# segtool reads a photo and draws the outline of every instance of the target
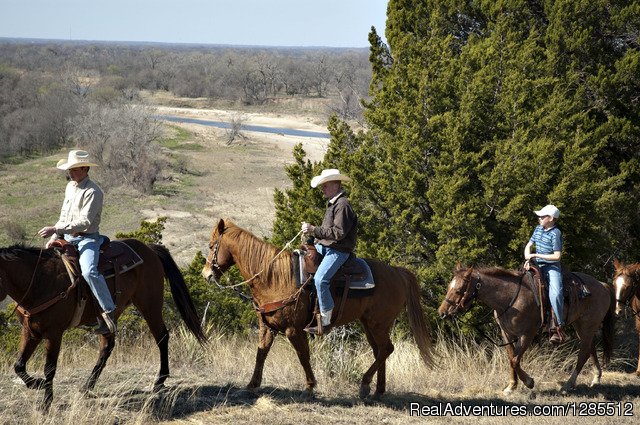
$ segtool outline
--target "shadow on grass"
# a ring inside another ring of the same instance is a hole
[[[169,387],[160,393],[152,395],[144,391],[130,391],[120,395],[119,407],[132,412],[138,412],[143,409],[149,415],[158,420],[181,419],[196,413],[214,411],[220,408],[253,408],[260,397],[268,397],[279,405],[308,404],[329,408],[333,407],[350,408],[371,406],[387,408],[399,412],[406,412],[407,416],[419,416],[450,413],[455,409],[493,409],[494,413],[514,416],[513,412],[520,412],[521,415],[528,414],[540,406],[535,400],[524,402],[514,402],[500,396],[463,398],[454,397],[432,397],[416,393],[387,393],[379,401],[372,398],[361,399],[354,395],[353,397],[333,396],[326,397],[318,396],[311,400],[301,398],[301,391],[266,386],[254,392],[232,385],[206,385],[204,386],[183,386]],[[559,405],[570,405],[577,398],[589,399],[595,397],[601,400],[614,402],[637,397],[638,387],[634,385],[615,385],[611,384],[591,388],[586,385],[579,385],[576,389],[565,394],[549,390],[538,392],[538,396],[547,396],[555,399]],[[574,403],[576,410],[580,407],[579,403]]]

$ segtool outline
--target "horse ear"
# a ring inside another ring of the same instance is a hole
[[[221,218],[217,226],[218,233],[221,234],[223,233],[225,225],[224,224],[224,220],[222,219]]]
[[[457,272],[461,270],[462,270],[463,267],[462,266],[461,262],[457,262],[455,271]]]
[[[473,271],[474,266],[472,265],[465,273],[465,277],[467,277],[471,275]]]
[[[614,268],[617,270],[623,267],[623,266],[615,257],[614,259]]]

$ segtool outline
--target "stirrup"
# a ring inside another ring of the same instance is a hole
[[[308,326],[304,328],[304,331],[313,335],[321,336],[325,335],[329,333],[333,327],[331,324],[327,325],[322,325],[321,314],[315,314],[315,319],[318,326]]]

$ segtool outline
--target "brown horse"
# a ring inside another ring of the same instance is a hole
[[[635,318],[635,326],[640,340],[640,263],[636,263],[630,266],[626,266],[622,263],[614,259],[615,275],[613,281],[617,301],[615,313],[619,317],[622,313],[627,305],[631,304],[631,309]],[[640,348],[639,353],[638,365],[635,374],[640,376]]]
[[[275,332],[283,332],[294,347],[306,375],[306,387],[302,394],[303,397],[312,397],[316,381],[311,367],[308,340],[304,328],[310,323],[308,292],[297,290],[293,272],[292,254],[260,240],[252,234],[228,221],[221,220],[211,233],[210,252],[202,274],[208,282],[218,281],[224,272],[235,263],[248,283],[260,318],[259,342],[254,373],[246,389],[251,391],[260,386],[266,357],[273,343]],[[359,393],[361,398],[368,397],[373,376],[377,371],[377,383],[374,397],[378,398],[384,393],[386,384],[385,361],[394,349],[390,336],[390,330],[397,316],[406,304],[409,322],[423,360],[428,365],[433,364],[431,340],[428,331],[428,323],[420,304],[420,292],[416,277],[408,270],[402,267],[394,267],[375,260],[367,259],[376,283],[373,295],[360,298],[348,298],[341,317],[334,325],[340,326],[359,319],[364,328],[366,337],[372,348],[375,360],[363,376]],[[332,295],[338,307],[341,303],[332,286]],[[266,306],[278,306],[278,308],[266,308]]]
[[[48,409],[53,398],[53,382],[63,333],[74,321],[79,325],[95,322],[99,308],[90,296],[80,318],[76,314],[77,298],[77,288],[72,288],[64,298],[58,295],[67,292],[71,282],[62,260],[52,249],[43,250],[32,248],[13,247],[0,250],[0,300],[8,295],[21,304],[16,314],[22,326],[19,355],[14,365],[15,372],[24,381],[28,388],[44,390],[43,408]],[[168,343],[169,335],[162,317],[162,311],[165,276],[169,280],[173,296],[180,313],[188,328],[202,344],[206,338],[200,326],[200,321],[180,271],[166,248],[158,245],[147,245],[135,239],[128,239],[123,241],[139,255],[144,263],[118,276],[119,293],[113,297],[117,304],[115,313],[117,318],[129,304],[133,303],[145,319],[160,351],[160,370],[153,387],[154,391],[160,390],[169,374],[168,355]],[[98,361],[83,388],[85,392],[93,389],[114,347],[115,335],[102,336]],[[46,342],[45,378],[34,378],[27,373],[25,365],[43,338]],[[115,286],[114,278],[108,278],[107,283],[113,296]],[[58,298],[62,299],[43,309],[39,308]]]
[[[508,394],[517,388],[518,378],[529,388],[534,388],[534,379],[521,369],[520,362],[525,352],[539,331],[540,317],[540,309],[535,300],[530,281],[522,272],[510,271],[498,268],[473,268],[465,269],[458,264],[444,300],[438,310],[441,318],[450,319],[470,306],[475,297],[494,310],[494,317],[499,325],[508,350],[510,365],[510,382],[503,392]],[[600,324],[603,323],[603,364],[607,364],[612,355],[615,323],[613,293],[607,285],[586,274],[576,273],[591,293],[591,295],[579,301],[577,306],[568,308],[565,303],[565,323],[572,325],[580,339],[578,361],[569,381],[562,387],[564,391],[575,387],[577,377],[589,356],[596,370],[590,386],[600,383],[602,370],[597,358],[594,336]]]

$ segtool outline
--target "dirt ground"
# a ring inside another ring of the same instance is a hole
[[[161,216],[168,216],[162,241],[168,246],[179,265],[183,266],[192,260],[197,251],[206,249],[210,231],[220,218],[228,218],[260,237],[269,234],[275,215],[273,196],[275,187],[281,190],[289,189],[291,185],[283,167],[293,162],[292,152],[295,145],[301,142],[309,160],[321,162],[328,144],[329,138],[289,136],[279,133],[266,133],[242,130],[243,137],[228,145],[226,130],[199,124],[181,122],[177,123],[171,123],[192,133],[194,142],[205,147],[204,150],[179,150],[180,154],[188,157],[188,168],[194,175],[190,188],[157,206],[141,210],[141,219],[152,220]],[[260,113],[242,113],[242,120],[245,125],[272,127],[327,133],[326,123],[320,123],[318,118],[313,116]],[[157,107],[157,115],[230,122],[234,112],[219,110]]]

